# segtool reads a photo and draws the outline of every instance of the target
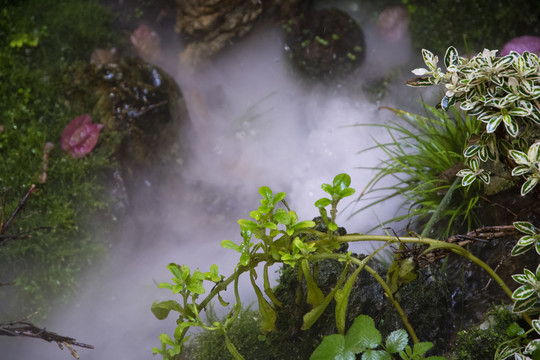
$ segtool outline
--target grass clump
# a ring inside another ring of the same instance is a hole
[[[457,171],[464,167],[465,159],[462,153],[470,136],[479,130],[480,123],[472,117],[464,115],[454,108],[450,114],[440,109],[424,105],[426,112],[425,116],[387,107],[401,119],[386,125],[374,124],[361,124],[368,126],[376,126],[385,127],[392,140],[386,143],[377,142],[376,146],[362,150],[360,154],[375,149],[381,149],[387,156],[375,169],[378,173],[368,184],[358,199],[371,202],[355,211],[353,215],[387,200],[398,196],[404,199],[403,205],[410,209],[407,214],[388,219],[383,224],[399,221],[412,216],[418,225],[424,224],[435,215],[434,230],[436,236],[446,237],[454,230],[468,230],[477,224],[477,216],[474,210],[479,200],[479,184],[463,187],[455,185]],[[391,180],[391,185],[378,186],[382,179]],[[444,202],[445,196],[449,191],[452,191]]]

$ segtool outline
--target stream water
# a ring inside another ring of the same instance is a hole
[[[310,219],[318,214],[313,202],[324,195],[319,185],[330,181],[337,173],[346,172],[352,176],[352,185],[359,193],[375,173],[355,167],[376,165],[383,154],[372,152],[357,156],[358,151],[374,144],[372,137],[383,142],[387,136],[383,128],[349,127],[356,123],[384,123],[394,118],[392,113],[377,109],[381,105],[410,110],[418,107],[418,91],[401,85],[410,74],[404,73],[390,86],[388,95],[377,102],[370,101],[363,89],[365,85],[395,67],[411,61],[411,50],[407,39],[397,44],[386,43],[379,38],[372,23],[363,21],[367,51],[364,65],[343,82],[329,87],[302,85],[290,68],[279,28],[270,27],[259,29],[220,55],[201,72],[194,73],[168,65],[167,71],[175,76],[186,97],[196,135],[191,144],[194,160],[184,176],[189,186],[167,188],[171,201],[156,203],[142,193],[135,203],[144,204],[126,218],[120,237],[114,240],[108,263],[85,282],[72,304],[56,311],[47,324],[47,329],[95,346],[93,350],[75,348],[83,360],[122,359],[152,359],[151,348],[159,345],[158,335],[162,332],[173,333],[174,318],[158,322],[150,312],[152,301],[173,298],[171,293],[157,288],[157,283],[171,279],[165,266],[171,261],[206,271],[211,264],[217,264],[222,274],[230,274],[238,259],[238,253],[220,248],[220,242],[225,239],[239,241],[239,228],[236,222],[258,206],[258,186],[266,185],[276,191],[287,191],[289,205],[298,213],[300,219]],[[1,359],[71,359],[69,352],[39,340],[3,337],[0,341]],[[397,212],[396,202],[348,218],[355,205],[351,203],[337,220],[350,232],[363,232]],[[245,282],[241,291],[248,303],[255,298]],[[357,252],[368,252],[368,246],[352,248]],[[173,52],[165,56],[176,59],[178,55]]]

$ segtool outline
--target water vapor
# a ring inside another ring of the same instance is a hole
[[[152,359],[151,348],[159,345],[158,335],[162,332],[172,333],[175,320],[157,321],[150,312],[152,301],[173,298],[172,293],[157,288],[156,284],[171,279],[165,266],[171,261],[206,271],[211,264],[217,264],[223,274],[231,274],[239,254],[219,247],[223,239],[239,242],[238,218],[248,218],[249,211],[258,208],[258,188],[263,185],[288,193],[288,203],[298,214],[300,219],[310,219],[318,215],[313,203],[324,194],[320,188],[321,183],[330,182],[337,173],[346,172],[352,176],[352,186],[360,193],[375,173],[357,168],[375,166],[384,155],[373,151],[360,157],[357,152],[374,144],[373,137],[383,143],[387,135],[384,129],[349,126],[358,123],[384,123],[395,116],[390,112],[378,110],[380,105],[412,109],[418,101],[418,92],[401,86],[408,74],[397,75],[390,87],[388,96],[375,101],[365,91],[369,84],[393,68],[410,61],[411,53],[408,38],[398,44],[384,42],[375,31],[375,25],[363,19],[367,50],[365,64],[342,82],[329,86],[306,84],[295,75],[287,59],[280,28],[264,26],[227,49],[198,72],[170,67],[165,69],[176,78],[185,96],[192,121],[193,133],[190,137],[191,157],[182,179],[176,184],[167,184],[168,199],[157,203],[149,198],[134,199],[141,205],[128,217],[110,255],[110,260],[81,286],[80,295],[71,305],[57,311],[47,325],[48,329],[96,346],[94,350],[79,350],[82,360],[122,359]],[[8,360],[38,358],[42,360],[71,359],[69,353],[39,340],[2,337],[0,359]],[[350,232],[363,232],[397,212],[397,203],[381,206],[349,218],[351,206],[339,216],[338,223]],[[246,285],[242,290],[247,299],[255,299]],[[370,248],[356,246],[355,252],[367,252]],[[177,52],[166,56],[177,58]]]

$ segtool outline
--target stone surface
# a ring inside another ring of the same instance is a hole
[[[256,24],[263,19],[281,20],[290,17],[306,8],[309,1],[305,0],[274,0],[256,1],[234,0],[177,0],[177,13],[176,30],[187,43],[185,48],[180,55],[181,64],[192,66],[197,66],[206,62],[214,55],[251,31]]]
[[[335,8],[316,10],[291,20],[284,25],[286,32],[286,42],[294,68],[302,75],[311,80],[333,80],[342,78],[357,68],[363,60],[365,49],[365,45],[363,31],[353,18],[343,11]]]

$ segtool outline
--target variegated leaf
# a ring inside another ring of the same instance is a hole
[[[530,235],[525,235],[519,239],[517,245],[522,246],[528,246],[535,243],[536,239],[534,236]]]
[[[523,300],[535,295],[535,291],[533,287],[532,286],[527,284],[528,285],[523,285],[518,288],[513,292],[512,297],[513,299],[518,300]]]
[[[415,87],[430,86],[436,84],[435,78],[431,76],[429,77],[423,77],[411,79],[405,82],[405,85]]]
[[[476,179],[476,174],[472,173],[473,174],[468,174],[464,176],[463,175],[462,182],[462,186],[468,186],[473,183]]]
[[[532,191],[537,184],[539,180],[537,177],[531,177],[525,181],[521,188],[521,195],[523,196]]]
[[[539,334],[540,334],[540,320],[536,319],[534,320],[532,320],[532,325],[535,331]]]
[[[528,310],[534,306],[538,298],[532,297],[529,298],[520,300],[516,300],[513,307],[513,312],[524,312]]]
[[[537,142],[530,147],[527,154],[527,157],[530,163],[534,163],[540,161],[540,143],[538,142]]]
[[[479,167],[479,160],[476,158],[472,158],[468,160],[468,165],[471,170],[475,173],[478,173]]]
[[[506,114],[503,118],[505,125],[506,130],[508,134],[515,138],[518,134],[519,133],[519,129],[517,121],[510,116]]]
[[[514,221],[513,226],[520,232],[530,235],[536,235],[538,231],[534,226],[534,225],[527,221]]]
[[[513,280],[521,284],[528,284],[529,282],[528,278],[526,275],[522,274],[515,274],[511,276]]]
[[[532,172],[532,169],[529,167],[525,165],[519,165],[512,170],[512,176],[519,176],[527,174]]]
[[[533,243],[527,246],[521,246],[517,244],[514,246],[511,252],[512,257],[513,256],[517,256],[522,254],[526,252],[532,248],[535,244],[536,243]]]
[[[428,50],[424,49],[422,49],[422,55],[425,63],[431,71],[435,71],[437,69],[438,57]]]
[[[503,118],[500,114],[498,115],[493,115],[489,121],[488,122],[486,127],[486,131],[489,133],[493,133],[497,128],[502,121],[504,119]]]
[[[459,56],[457,50],[452,46],[450,46],[447,50],[445,54],[444,61],[445,65],[448,70],[456,68],[459,64]]]
[[[490,177],[489,173],[485,171],[482,171],[476,176],[487,185],[490,183]]]
[[[480,146],[476,144],[470,146],[464,151],[463,155],[467,158],[473,157],[474,156],[479,152],[480,148]]]
[[[517,150],[512,149],[510,150],[509,151],[509,155],[515,162],[519,164],[526,165],[529,163],[527,156],[524,152]]]

